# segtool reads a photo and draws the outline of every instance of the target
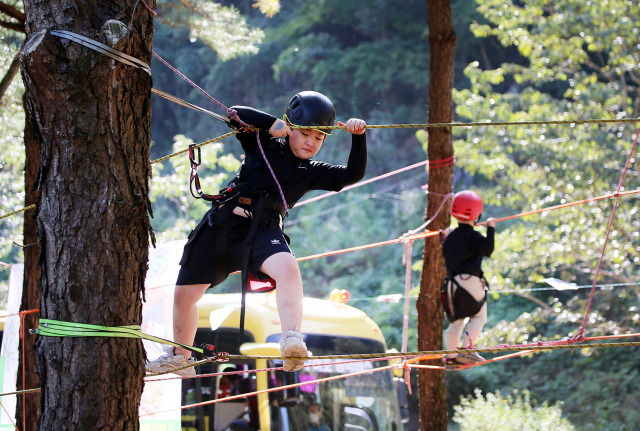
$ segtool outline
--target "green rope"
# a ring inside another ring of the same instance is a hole
[[[40,319],[40,327],[34,332],[38,335],[64,337],[113,337],[140,338],[164,344],[181,347],[198,353],[203,354],[203,349],[190,346],[142,333],[139,325],[134,325],[114,327],[59,321],[48,319]],[[412,356],[443,355],[453,353],[492,353],[537,350],[575,349],[588,348],[615,347],[633,347],[640,346],[640,342],[612,342],[607,343],[572,343],[553,345],[527,345],[461,349],[455,350],[441,350],[410,352],[358,354],[315,356],[312,359],[360,359],[405,357]],[[253,360],[257,359],[280,360],[285,358],[274,356],[232,355],[219,352],[218,357],[224,360]],[[292,358],[287,359],[309,359],[307,358]]]
[[[43,336],[58,337],[110,337],[133,338],[139,338],[168,345],[177,346],[203,355],[203,349],[197,348],[161,338],[145,334],[141,330],[140,325],[132,325],[113,327],[81,323],[60,321],[49,319],[40,319],[38,328],[33,333]]]

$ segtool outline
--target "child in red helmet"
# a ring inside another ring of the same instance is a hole
[[[451,215],[457,219],[459,224],[454,230],[450,226],[443,234],[442,243],[447,275],[442,287],[442,301],[450,324],[446,332],[446,350],[457,350],[464,330],[463,348],[473,346],[480,334],[487,319],[486,293],[488,286],[481,267],[482,257],[489,257],[494,249],[495,218],[487,219],[487,237],[474,230],[474,226],[482,214],[483,206],[482,199],[473,191],[461,191],[454,196],[451,208]],[[477,353],[448,354],[446,365],[452,367],[481,362],[485,360]],[[470,319],[465,330],[466,317]]]

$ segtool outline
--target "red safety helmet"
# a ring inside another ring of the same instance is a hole
[[[451,207],[451,215],[459,220],[470,221],[476,222],[480,217],[483,211],[483,202],[479,195],[474,192],[467,190],[456,193],[454,196]]]

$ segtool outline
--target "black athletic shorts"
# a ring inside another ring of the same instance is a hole
[[[181,267],[176,284],[180,285],[203,284],[211,284],[215,282],[216,256],[216,227],[205,223],[199,231],[196,237],[186,245],[184,253],[188,253],[188,257]],[[253,239],[249,262],[249,272],[260,278],[265,277],[259,270],[263,263],[271,256],[280,252],[292,253],[282,230],[275,228],[268,229],[259,227]],[[231,213],[227,226],[227,270],[224,278],[233,272],[241,270],[245,239],[253,220],[236,215]]]

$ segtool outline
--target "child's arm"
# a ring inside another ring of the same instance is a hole
[[[489,257],[493,253],[494,249],[494,245],[495,223],[495,218],[491,217],[486,220],[487,232],[484,247],[484,256]]]
[[[264,130],[269,130],[277,124],[279,120],[274,116],[270,114],[251,107],[243,106],[232,106],[231,109],[235,110],[240,120],[249,125]],[[233,119],[229,125],[237,127],[240,125]]]
[[[347,164],[346,169],[343,173],[334,183],[334,190],[339,190],[344,187],[351,185],[361,180],[365,175],[367,160],[366,135],[366,121],[355,118],[351,118],[345,123],[339,121],[336,123],[340,126],[344,126],[347,131],[352,134],[352,145]]]

